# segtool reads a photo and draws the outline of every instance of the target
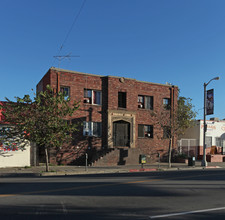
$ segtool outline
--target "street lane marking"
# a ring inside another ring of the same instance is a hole
[[[102,187],[109,186],[113,186],[127,184],[131,184],[147,182],[160,181],[160,179],[151,179],[153,180],[149,180],[137,181],[128,182],[122,183],[124,182],[117,183],[105,184],[101,184],[90,186],[81,186],[65,188],[54,189],[44,190],[37,191],[25,192],[20,193],[16,194],[0,194],[0,198],[3,197],[15,196],[24,195],[36,194],[43,193],[48,193],[55,192],[66,191],[75,190],[84,189],[88,189]]]
[[[20,195],[18,194],[0,194],[0,198],[3,197],[7,197]]]
[[[201,213],[214,211],[223,210],[225,209],[225,207],[220,207],[218,208],[207,209],[201,210],[192,211],[184,212],[176,213],[166,214],[153,216],[149,216],[150,219],[163,218],[175,216],[187,215],[192,214]]]
[[[141,183],[148,182],[159,181],[163,179],[153,179],[151,180],[146,180],[138,181],[134,181],[122,183],[120,184],[130,184]]]
[[[37,211],[36,210],[35,215],[41,215],[43,213],[39,210],[43,210],[44,206],[45,205],[39,205],[41,206],[37,206],[39,207]]]
[[[16,193],[18,194],[0,194],[0,198],[3,197],[17,196],[34,194],[45,193],[57,192],[64,191],[76,190],[83,189],[88,189],[102,187],[109,186],[113,186],[127,184],[144,183],[158,181],[166,181],[180,179],[190,178],[202,176],[210,176],[219,175],[217,174],[209,174],[205,173],[204,175],[201,174],[189,176],[178,176],[165,179],[156,179],[144,180],[125,182],[114,183],[93,185],[91,186],[81,186],[65,188],[54,189],[44,190],[35,191]]]
[[[64,203],[64,202],[61,201],[62,209],[63,209],[63,213],[67,214],[68,212]]]

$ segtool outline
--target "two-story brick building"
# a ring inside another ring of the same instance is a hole
[[[71,122],[80,124],[80,130],[74,134],[74,138],[73,143],[69,146],[63,146],[60,151],[51,152],[51,158],[52,163],[55,161],[66,164],[76,164],[83,163],[83,157],[84,153],[88,153],[89,161],[93,163],[100,157],[107,158],[102,160],[104,164],[137,164],[139,154],[147,154],[149,163],[157,158],[157,152],[160,150],[162,155],[168,152],[169,141],[164,134],[164,129],[156,123],[156,118],[152,116],[152,112],[158,112],[163,110],[171,112],[176,105],[178,93],[178,87],[165,84],[160,84],[140,81],[122,77],[94,75],[61,69],[51,67],[37,86],[37,92],[44,90],[48,84],[53,88],[55,92],[63,91],[70,97],[71,101],[80,101],[80,106],[79,110],[75,112],[72,118],[68,118]],[[173,145],[176,145],[175,140]]]

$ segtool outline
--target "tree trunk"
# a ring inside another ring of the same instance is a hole
[[[170,139],[169,145],[168,158],[168,167],[171,168],[171,161],[172,147],[172,136]]]
[[[46,161],[46,172],[49,172],[49,168],[48,155],[48,150],[46,146],[45,149],[45,155],[46,159],[45,157]]]

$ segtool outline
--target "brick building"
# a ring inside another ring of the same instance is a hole
[[[74,134],[73,143],[69,146],[63,146],[60,151],[51,151],[51,157],[50,159],[52,163],[56,162],[66,164],[80,164],[84,163],[84,154],[88,153],[89,163],[100,165],[131,164],[137,164],[139,159],[139,154],[146,154],[149,162],[153,162],[157,157],[157,153],[160,151],[162,155],[167,153],[168,149],[169,141],[166,137],[164,129],[156,123],[156,118],[152,116],[152,112],[168,111],[168,121],[172,111],[176,105],[178,93],[178,88],[175,86],[140,81],[122,77],[94,75],[61,69],[51,67],[37,86],[37,92],[44,90],[48,84],[56,91],[64,91],[70,97],[71,101],[80,101],[80,106],[79,110],[75,112],[72,118],[67,118],[73,123],[79,123],[80,127],[79,131]],[[172,147],[176,147],[176,142],[174,139]]]

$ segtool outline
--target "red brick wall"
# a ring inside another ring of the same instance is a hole
[[[51,84],[50,77],[50,69],[43,77],[37,85],[36,88],[36,92],[39,92],[46,89],[46,86]]]
[[[126,99],[127,97],[126,106],[126,110],[129,111],[136,111],[137,109],[137,95],[136,84],[136,80],[134,80],[124,79],[124,82],[120,83],[120,78],[114,77],[108,77],[108,109],[115,109],[113,110],[119,109],[118,106],[118,92],[126,92]]]

